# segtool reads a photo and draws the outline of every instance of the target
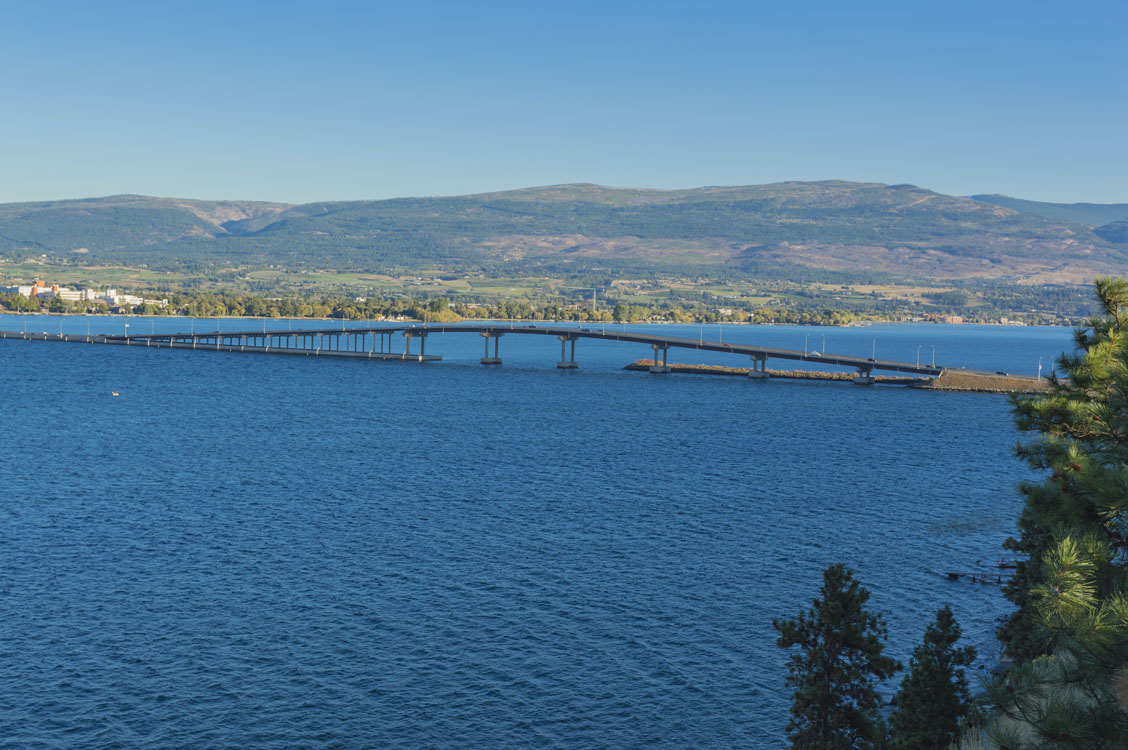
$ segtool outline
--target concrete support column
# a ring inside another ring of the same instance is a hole
[[[561,369],[575,369],[579,366],[575,359],[575,337],[564,335],[558,337],[561,343],[561,356],[558,362],[557,367]],[[566,360],[566,346],[569,341],[571,344],[571,358]]]
[[[664,346],[659,344],[652,344],[653,353],[653,363],[649,369],[650,373],[668,373],[672,370],[668,365],[668,346]],[[659,356],[660,350],[662,353],[661,360]]]
[[[874,385],[875,379],[872,374],[872,368],[868,367],[858,367],[858,374],[853,381],[856,385]]]
[[[502,361],[499,355],[499,340],[502,334],[495,332],[484,331],[479,334],[485,339],[485,346],[484,357],[479,361],[484,365],[501,365]],[[494,352],[492,358],[490,355],[489,346],[492,337],[494,344]]]
[[[405,358],[416,359],[423,362],[425,351],[425,343],[428,332],[424,330],[410,333],[406,332],[404,334],[407,345],[405,353]],[[410,343],[412,338],[418,338],[420,343],[420,352],[417,356],[412,354],[410,350]]]
[[[766,362],[767,358],[766,354],[754,354],[752,358],[753,365],[747,376],[753,379],[765,379],[769,377],[766,367]]]

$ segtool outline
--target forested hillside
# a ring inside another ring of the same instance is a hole
[[[0,256],[16,260],[43,255],[85,264],[127,264],[159,269],[274,266],[292,269],[504,271],[544,269],[581,273],[594,269],[678,269],[687,273],[811,274],[827,278],[863,277],[920,280],[991,278],[1042,283],[1085,283],[1096,274],[1128,271],[1128,249],[1081,226],[970,199],[943,195],[913,186],[831,181],[668,191],[565,185],[472,196],[290,205],[234,201],[213,202],[125,196],[85,200],[0,205]]]

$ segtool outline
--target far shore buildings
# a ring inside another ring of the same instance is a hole
[[[168,304],[168,299],[147,299],[133,295],[120,293],[115,289],[108,289],[101,291],[90,289],[79,290],[62,287],[56,284],[48,286],[42,281],[37,279],[31,286],[18,286],[0,287],[0,293],[15,294],[47,300],[58,298],[68,302],[90,302],[106,304],[108,307],[135,306],[145,303],[162,307]]]

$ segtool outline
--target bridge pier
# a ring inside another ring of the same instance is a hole
[[[416,359],[421,362],[425,361],[425,343],[427,335],[427,331],[414,331],[410,332],[406,331],[403,334],[405,341],[405,348],[404,359]],[[420,342],[420,351],[418,355],[411,354],[411,342],[413,338],[418,338]]]
[[[671,369],[668,364],[668,345],[652,344],[652,349],[654,350],[653,363],[649,369],[650,373],[670,373]],[[659,350],[662,353],[661,364],[659,364]]]
[[[752,379],[768,379],[770,376],[766,368],[767,354],[754,354],[752,357],[753,365],[747,376]]]
[[[575,360],[575,348],[576,338],[572,336],[562,336],[558,337],[561,342],[561,357],[556,366],[561,369],[573,369],[578,368],[578,364]],[[571,342],[571,354],[570,359],[565,360],[565,347],[567,342]]]
[[[854,384],[859,385],[871,385],[875,383],[875,379],[872,374],[872,367],[858,367],[858,374],[853,381]]]
[[[498,365],[502,364],[502,360],[499,355],[499,351],[498,346],[500,337],[505,334],[497,332],[483,331],[479,334],[485,339],[485,349],[484,356],[479,362],[484,365]],[[494,342],[494,353],[491,358],[489,348],[491,337]]]

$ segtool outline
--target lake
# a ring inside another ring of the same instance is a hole
[[[382,362],[0,340],[6,501],[0,509],[0,746],[26,748],[486,748],[779,747],[791,702],[771,622],[811,605],[827,564],[844,561],[873,593],[870,606],[888,619],[890,653],[904,662],[939,607],[948,602],[988,669],[999,658],[992,629],[1009,608],[997,586],[948,581],[941,573],[997,563],[1022,506],[1015,484],[1032,474],[1012,456],[1018,436],[1003,396],[915,391],[898,387],[626,372],[622,366],[652,353],[647,346],[580,340],[577,371],[556,370],[560,342],[540,337],[504,336],[501,367],[482,367],[482,338],[448,333],[427,339],[440,363]],[[737,326],[629,326],[635,330],[769,346],[961,366],[1033,375],[1072,344],[1069,329],[908,324],[844,328]],[[261,329],[263,321],[0,316],[0,328],[70,333],[99,332]],[[750,365],[724,353],[670,351],[671,362]]]

